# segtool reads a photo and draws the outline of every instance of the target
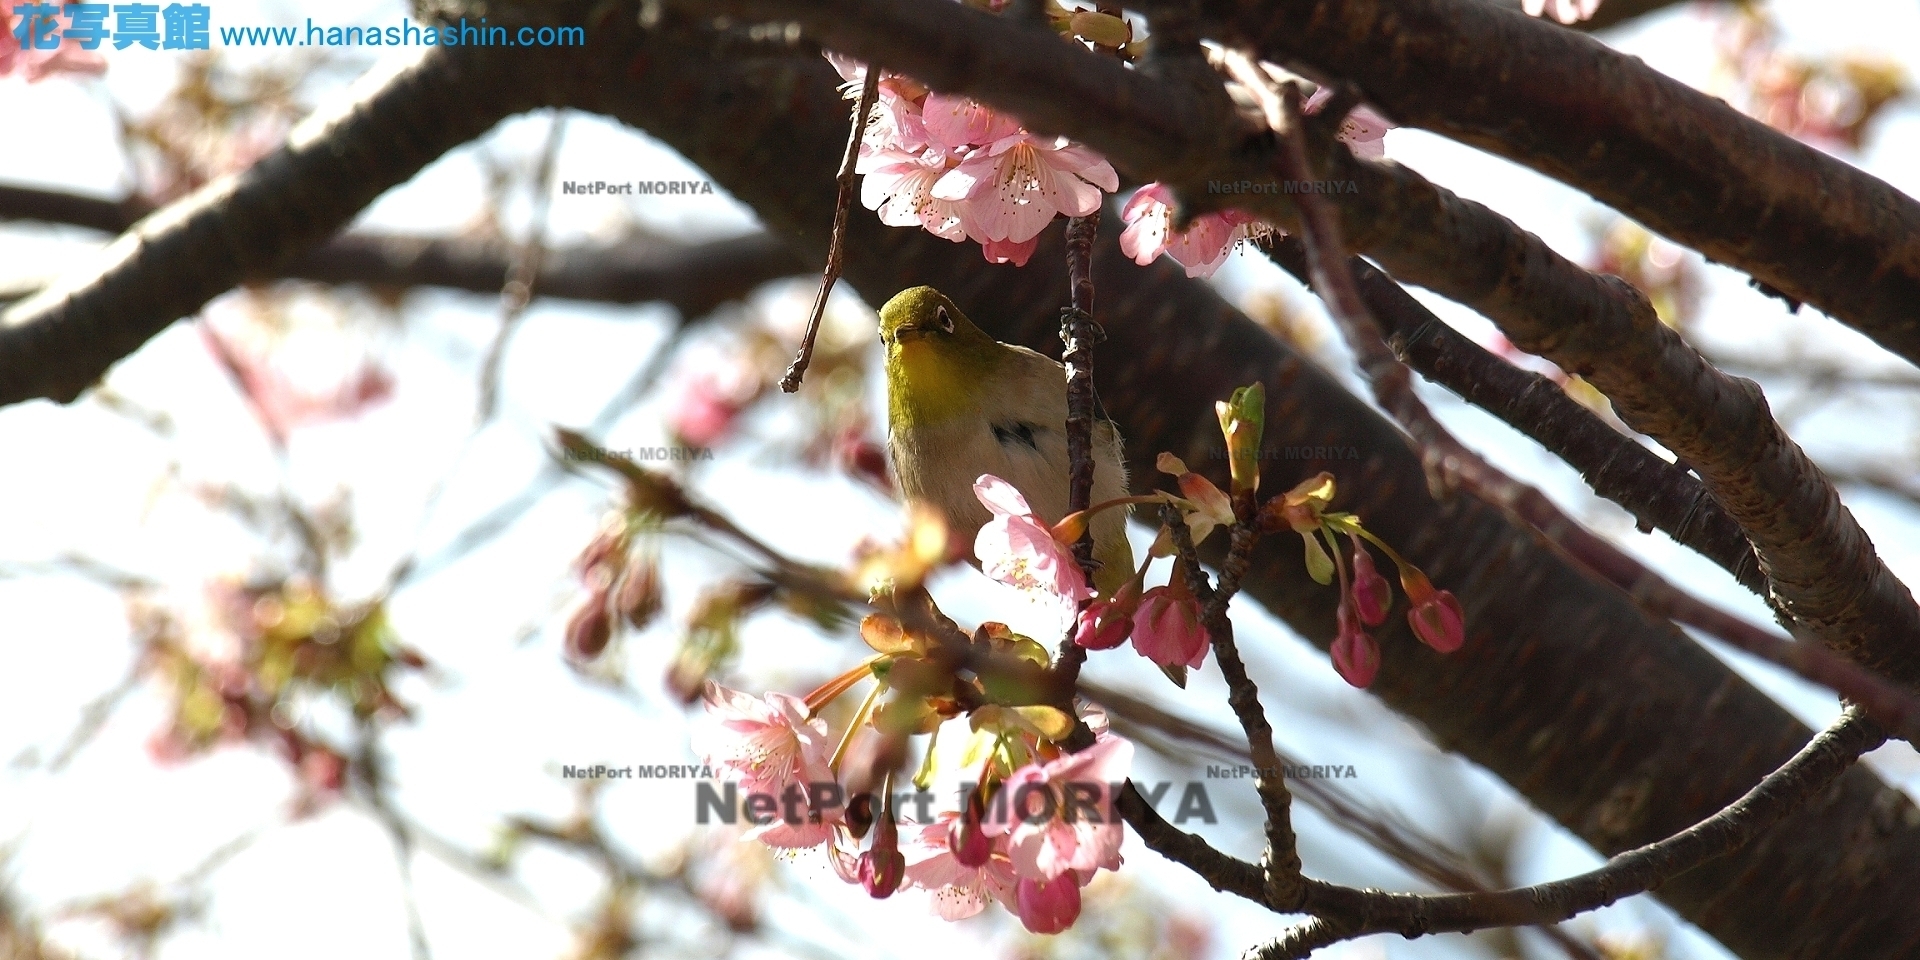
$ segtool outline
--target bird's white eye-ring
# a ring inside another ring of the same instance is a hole
[[[952,334],[955,328],[952,320],[948,313],[943,306],[936,307],[936,315],[937,321],[940,327],[945,333]]]

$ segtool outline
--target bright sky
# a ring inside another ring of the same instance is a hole
[[[143,745],[164,718],[165,699],[143,687],[63,773],[0,763],[0,845],[18,844],[10,868],[24,900],[39,909],[186,873],[212,849],[254,829],[266,833],[213,876],[205,918],[166,941],[161,957],[406,958],[408,943],[391,846],[376,823],[346,808],[288,825],[285,765],[255,749],[227,749],[182,767],[156,768]],[[630,677],[652,700],[642,707],[580,684],[559,659],[558,612],[572,596],[567,567],[607,504],[605,488],[577,482],[564,486],[491,546],[396,595],[391,610],[400,636],[443,669],[439,682],[411,681],[398,692],[419,714],[388,737],[401,807],[445,838],[477,852],[505,814],[563,818],[571,804],[560,763],[685,763],[684,717],[658,691],[672,645],[670,624],[625,642]],[[535,475],[549,424],[584,425],[662,339],[667,310],[536,302],[503,367],[503,417],[468,444],[478,365],[499,317],[493,298],[424,291],[408,298],[401,327],[359,293],[291,301],[308,334],[297,354],[323,364],[342,343],[329,324],[371,335],[399,380],[396,398],[356,422],[297,433],[286,476],[308,504],[349,488],[360,541],[333,581],[342,597],[365,595],[410,546],[436,547]],[[172,416],[177,436],[168,442],[93,402],[0,409],[0,429],[15,468],[0,475],[0,564],[78,554],[166,582],[188,607],[207,578],[244,571],[259,547],[251,534],[193,501],[185,485],[215,480],[271,491],[279,467],[194,331],[177,324],[111,373],[114,391]],[[1308,762],[1354,765],[1359,777],[1341,784],[1441,836],[1521,812],[1510,790],[1461,761],[1432,751],[1415,728],[1340,681],[1320,654],[1248,603],[1235,611],[1285,749]],[[0,679],[0,761],[58,750],[85,704],[121,681],[132,646],[114,593],[69,575],[0,578],[0,602],[12,627]],[[0,181],[120,198],[130,186],[104,103],[144,113],[170,89],[180,55],[135,49],[107,54],[111,69],[99,83],[0,81],[12,129],[35,133],[0,155]],[[747,424],[748,438],[698,470],[695,487],[750,529],[802,558],[841,563],[863,536],[894,537],[901,521],[894,505],[844,480],[780,467],[764,441],[792,432],[777,397]],[[435,956],[558,956],[596,891],[592,874],[563,856],[532,854],[517,874],[532,902],[507,898],[425,854],[414,859],[420,908]],[[787,870],[806,898],[777,905],[772,916],[843,956],[971,957],[1010,917],[947,926],[909,896],[877,904],[805,861]],[[1687,587],[1763,624],[1765,608],[1706,562],[1659,537],[1636,536],[1621,511],[1593,501],[1571,469],[1440,390],[1424,393],[1468,441]],[[1388,137],[1388,156],[1508,215],[1569,256],[1584,257],[1597,207],[1571,188],[1416,130]],[[355,225],[402,233],[448,233],[468,223],[486,202],[481,152],[526,168],[542,147],[552,117],[518,117],[381,198]],[[723,195],[684,197],[553,197],[550,236],[556,245],[608,238],[628,218],[670,235],[719,236],[751,229],[753,217]],[[1817,353],[1886,364],[1876,347],[1807,310],[1796,318],[1712,267],[1703,328],[1713,343],[1761,349],[1800,341]],[[1818,53],[1867,47],[1920,72],[1920,49],[1891,41],[1920,32],[1920,11],[1907,2],[1777,4],[1792,49]],[[699,179],[699,172],[643,135],[595,117],[569,116],[557,179]],[[1910,453],[1914,405],[1899,397],[1820,408],[1794,427],[1809,452],[1882,460]],[[1219,958],[1278,932],[1282,921],[1211,890],[1131,841],[1124,876],[1168,900],[1213,916]],[[787,690],[855,657],[853,647],[777,617],[760,617],[746,635],[749,690]],[[692,826],[690,783],[610,786],[604,804],[609,831],[641,856],[659,856]],[[1419,883],[1309,811],[1299,823],[1309,872],[1356,885],[1417,889]],[[1689,82],[1707,83],[1708,21],[1682,6],[1617,39],[1626,50]],[[1180,695],[1138,657],[1097,656],[1089,674],[1232,730],[1218,673],[1210,666]],[[355,0],[327,6],[235,0],[213,4],[214,25],[398,24],[404,4]],[[0,225],[0,279],[53,274],[81,263],[101,239],[82,230]],[[1920,576],[1920,523],[1903,503],[1851,490],[1846,499],[1898,574]],[[959,620],[1002,619],[1037,635],[1053,634],[1044,613],[1009,609],[1002,589],[967,570],[938,583],[939,600]],[[1916,114],[1900,107],[1885,118],[1860,163],[1897,186],[1920,191]],[[1651,930],[1676,937],[1674,957],[1726,956],[1644,898],[1580,920],[1575,929]],[[1532,825],[1519,871],[1528,883],[1584,869],[1598,859],[1554,826]],[[1229,810],[1205,836],[1245,856],[1260,848],[1250,781],[1210,784]],[[666,582],[672,614],[728,566],[699,548],[675,546]],[[1815,726],[1836,714],[1830,697],[1717,650]],[[1239,259],[1216,280],[1234,298],[1274,288],[1304,310],[1311,299],[1266,263]],[[1350,958],[1470,957],[1457,936],[1410,942],[1375,939],[1327,954]],[[611,448],[661,443],[659,400],[633,410],[606,439]],[[792,328],[811,293],[804,285],[769,288],[751,306]],[[1911,752],[1887,747],[1870,759],[1912,793],[1920,768]],[[66,922],[55,935],[95,956],[115,955],[101,928]],[[840,336],[870,337],[870,314],[849,298],[834,307]],[[1437,298],[1423,297],[1447,320],[1480,337],[1486,322]],[[519,237],[531,206],[522,190],[507,207],[509,231]],[[1136,778],[1175,777],[1143,751]],[[1337,346],[1320,358],[1357,384]],[[445,493],[430,517],[420,507],[442,477]],[[850,929],[881,945],[878,955],[843,938]],[[727,350],[726,339],[706,338],[693,351]]]

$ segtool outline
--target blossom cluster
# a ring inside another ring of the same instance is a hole
[[[976,240],[988,262],[1024,265],[1035,250],[1040,232],[1058,215],[1085,216],[1099,209],[1104,193],[1119,189],[1114,167],[1090,149],[1061,138],[1035,136],[1013,119],[967,98],[931,92],[910,78],[891,74],[880,79],[874,114],[863,135],[856,172],[862,174],[861,203],[877,212],[883,224],[919,227],[950,241]],[[829,57],[855,92],[864,80],[866,66],[837,57]]]
[[[1165,585],[1144,589],[1146,573],[1155,559],[1174,555],[1172,531],[1164,526],[1145,563],[1110,596],[1099,597],[1089,587],[1071,549],[1095,512],[1143,502],[1158,502],[1177,508],[1192,543],[1202,542],[1215,530],[1251,524],[1259,534],[1290,529],[1303,538],[1308,574],[1323,585],[1339,580],[1341,596],[1331,654],[1336,671],[1354,687],[1369,687],[1380,667],[1380,649],[1366,628],[1382,626],[1392,605],[1392,590],[1377,570],[1368,543],[1380,549],[1395,563],[1410,605],[1406,618],[1415,637],[1442,654],[1464,644],[1464,610],[1451,592],[1435,588],[1426,574],[1369,531],[1354,514],[1327,510],[1335,495],[1334,477],[1323,472],[1260,505],[1256,501],[1264,417],[1264,389],[1255,383],[1216,405],[1232,476],[1232,496],[1168,452],[1160,455],[1157,468],[1174,478],[1180,494],[1133,497],[1094,506],[1052,525],[1034,514],[1020,492],[996,476],[981,476],[975,493],[993,516],[976,538],[975,551],[986,575],[1024,591],[1080,604],[1074,641],[1089,650],[1112,649],[1131,639],[1134,649],[1184,684],[1184,670],[1203,665],[1210,644],[1202,606],[1179,569]]]
[[[693,745],[713,769],[738,780],[742,791],[753,797],[784,797],[808,816],[765,817],[743,837],[786,850],[823,849],[842,880],[861,885],[875,898],[887,898],[902,888],[926,891],[936,914],[951,921],[977,915],[993,902],[1002,903],[1032,932],[1050,934],[1070,928],[1081,912],[1080,891],[1099,870],[1119,868],[1123,828],[1110,817],[1076,815],[1076,811],[1112,809],[1112,784],[1125,780],[1133,745],[1107,732],[1098,713],[1085,718],[1096,735],[1091,746],[1074,754],[1063,752],[1022,716],[1049,708],[976,709],[976,740],[989,745],[979,781],[962,808],[916,822],[897,814],[887,793],[876,811],[869,802],[841,803],[847,796],[867,801],[872,795],[849,789],[858,765],[847,761],[846,743],[859,731],[881,738],[890,722],[867,704],[836,743],[819,710],[853,685],[842,678],[805,699],[774,692],[758,698],[709,682],[705,692],[706,714]],[[1014,817],[987,815],[990,805],[1004,811],[1008,796],[1028,809]],[[852,675],[889,673],[865,664]]]
[[[1184,231],[1173,229],[1175,198],[1168,186],[1155,182],[1138,189],[1122,210],[1122,219],[1127,223],[1120,240],[1122,251],[1142,267],[1165,255],[1183,266],[1189,277],[1211,277],[1240,246],[1282,232],[1246,213],[1232,209],[1196,216]],[[1336,139],[1347,145],[1354,155],[1375,160],[1384,156],[1384,138],[1391,125],[1372,109],[1361,105],[1344,118]],[[1321,88],[1302,107],[1307,115],[1317,114],[1332,97],[1331,88]]]

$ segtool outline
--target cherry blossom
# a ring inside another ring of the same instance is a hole
[[[1089,877],[1098,869],[1117,869],[1121,864],[1120,849],[1125,832],[1113,812],[1112,785],[1125,780],[1134,754],[1131,742],[1111,734],[1101,734],[1087,749],[1023,767],[1010,775],[1000,788],[1007,804],[1007,817],[987,821],[987,832],[1007,831],[1009,857],[1021,878],[1053,880],[1072,870]],[[1038,822],[1028,818],[1050,809],[1054,815]]]
[[[97,52],[84,49],[77,41],[63,41],[51,49],[41,49],[38,44],[23,48],[22,35],[37,36],[49,30],[59,30],[64,26],[59,18],[37,19],[30,26],[23,15],[15,14],[15,8],[31,0],[0,0],[0,78],[19,71],[31,83],[59,74],[96,75],[103,73],[106,67],[105,59]]]
[[[977,498],[994,516],[977,534],[974,550],[987,576],[1028,593],[1056,596],[1075,603],[1093,596],[1084,576],[1069,547],[1055,539],[1049,526],[1034,514],[1024,496],[1008,482],[985,473],[977,479],[974,487]]]
[[[890,226],[918,226],[948,241],[975,240],[989,262],[1023,265],[1036,249],[1038,236],[1057,215],[1083,216],[1098,209],[1104,192],[1118,190],[1118,176],[1110,164],[1089,149],[1060,138],[1034,137],[1012,118],[965,97],[930,92],[905,76],[882,76],[874,111],[862,136],[856,172],[863,176],[861,202]],[[846,95],[856,98],[865,78],[865,65],[830,53],[828,58],[847,81]]]
[[[778,693],[770,693],[762,700],[708,681],[703,692],[707,710],[704,722],[693,729],[694,748],[710,766],[737,774],[743,793],[784,797],[793,790],[810,806],[812,785],[834,782],[828,762],[832,746],[824,719],[810,718],[805,700]],[[783,816],[749,831],[745,836],[778,847],[811,847],[827,841],[843,812],[836,806],[821,812],[819,824],[804,814],[800,824],[787,823]]]
[[[1012,907],[1017,878],[1007,851],[1007,840],[1004,834],[989,838],[991,844],[986,859],[977,866],[966,865],[954,852],[950,840],[958,812],[947,812],[934,823],[922,825],[901,847],[907,860],[906,878],[909,885],[931,892],[934,912],[946,920],[958,920],[977,915],[990,903],[998,900]]]

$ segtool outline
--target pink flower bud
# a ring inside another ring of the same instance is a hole
[[[968,811],[952,821],[949,827],[948,846],[956,862],[965,867],[976,868],[984,866],[991,859],[992,841],[981,826],[979,814],[970,802]]]
[[[1401,569],[1401,582],[1412,606],[1408,614],[1409,624],[1420,640],[1439,652],[1448,654],[1464,644],[1464,612],[1458,601],[1450,591],[1436,590],[1426,576],[1420,571],[1409,566]]]
[[[1166,585],[1146,591],[1134,616],[1132,638],[1136,651],[1162,667],[1180,665],[1197,668],[1203,663],[1209,646],[1207,633],[1201,621],[1200,605],[1184,588]]]
[[[1067,871],[1052,880],[1023,877],[1018,880],[1015,899],[1016,911],[1028,931],[1039,934],[1057,934],[1069,928],[1076,922],[1081,910],[1081,899],[1078,880],[1074,871]]]
[[[1137,577],[1123,584],[1112,598],[1092,602],[1079,613],[1075,641],[1081,647],[1097,650],[1111,649],[1126,641],[1133,632],[1133,619],[1141,599],[1140,583]]]
[[[565,651],[574,660],[591,661],[603,652],[611,637],[612,620],[608,610],[608,593],[605,585],[590,590],[583,602],[570,616],[565,629]]]
[[[882,815],[878,822],[873,847],[860,855],[858,873],[860,881],[873,899],[887,899],[898,889],[905,873],[905,859],[899,849],[897,825],[891,815]]]
[[[1409,622],[1418,637],[1438,652],[1449,654],[1464,644],[1464,614],[1459,602],[1449,591],[1438,591],[1429,601],[1414,606],[1409,612]]]
[[[1352,598],[1359,617],[1367,626],[1378,626],[1384,622],[1391,604],[1391,588],[1383,576],[1379,573],[1369,552],[1357,536],[1353,536],[1353,571]]]
[[[1373,682],[1381,662],[1380,650],[1372,637],[1365,632],[1351,606],[1343,601],[1337,613],[1339,630],[1331,646],[1331,655],[1337,671],[1351,686],[1364,689]]]

